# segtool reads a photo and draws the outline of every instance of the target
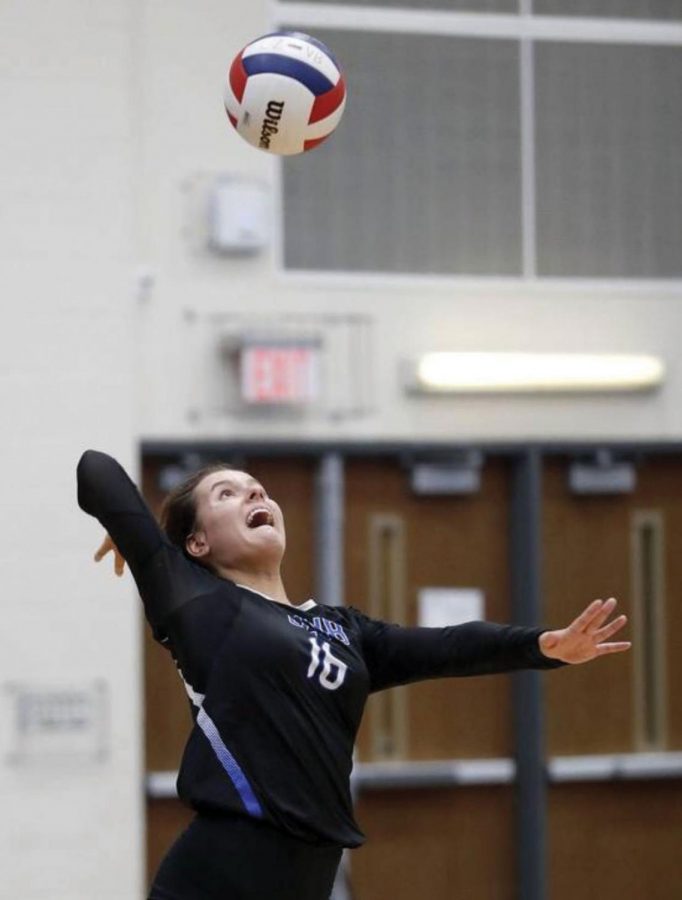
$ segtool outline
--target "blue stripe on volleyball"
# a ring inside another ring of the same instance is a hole
[[[263,817],[263,810],[242,770],[224,743],[215,724],[202,707],[199,711],[197,717],[197,723],[205,734],[219,761],[234,785],[247,811],[254,817]]]
[[[290,77],[306,86],[316,97],[332,89],[335,85],[328,78],[311,65],[294,58],[275,53],[258,53],[241,58],[248,76],[265,73],[274,73]]]

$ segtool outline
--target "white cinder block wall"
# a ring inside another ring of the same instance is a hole
[[[102,530],[76,507],[75,468],[80,452],[88,446],[107,448],[132,468],[137,458],[133,414],[133,144],[133,0],[110,3],[88,0],[4,0],[0,5],[0,307],[0,393],[1,427],[0,604],[0,897],[4,900],[137,900],[143,892],[143,800],[141,792],[141,684],[139,611],[131,586],[91,562]],[[96,679],[106,684],[109,700],[107,755],[102,761],[44,759],[20,762],[9,761],[19,742],[10,687],[63,689],[89,687]]]

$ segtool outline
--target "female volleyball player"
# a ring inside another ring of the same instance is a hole
[[[155,637],[171,652],[190,699],[194,723],[181,764],[177,792],[198,814],[168,853],[151,887],[150,900],[328,900],[343,847],[357,847],[364,839],[353,817],[349,785],[353,744],[368,693],[428,678],[484,674],[581,662],[629,648],[629,642],[607,642],[626,623],[623,615],[609,621],[617,601],[593,601],[569,627],[555,631],[478,622],[443,628],[406,628],[370,619],[355,609],[321,606],[311,600],[297,606],[290,602],[279,572],[285,545],[284,520],[279,506],[249,474],[219,464],[200,470],[172,492],[165,503],[161,529],[120,464],[106,454],[87,450],[78,466],[78,501],[83,510],[97,518],[109,534],[95,556],[98,560],[113,549],[118,573],[129,563]]]

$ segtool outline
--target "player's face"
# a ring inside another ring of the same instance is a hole
[[[278,504],[268,496],[263,486],[245,471],[222,470],[206,476],[195,488],[197,526],[190,551],[208,561],[231,568],[278,565],[285,550],[285,530],[282,512]]]

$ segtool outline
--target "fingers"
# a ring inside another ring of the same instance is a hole
[[[109,535],[107,534],[102,543],[94,555],[95,562],[100,562],[109,552],[114,551],[114,568],[115,574],[119,577],[123,576],[125,567],[125,561],[123,557]]]
[[[574,621],[571,627],[574,629],[582,632],[586,630],[589,625],[602,607],[602,600],[595,600],[586,607],[586,608]]]
[[[94,557],[94,561],[100,562],[103,558],[112,548],[108,538],[105,539],[95,553]]]
[[[592,634],[596,633],[601,628],[611,615],[617,606],[617,602],[615,598],[610,598],[604,602],[587,629],[587,633]]]
[[[579,615],[572,625],[573,629],[586,633],[593,633],[599,629],[616,607],[617,603],[614,597],[604,601],[600,600],[596,600],[589,604],[587,608]]]
[[[613,642],[611,643],[600,644],[595,648],[598,656],[627,651],[631,648],[631,642]]]
[[[620,615],[608,624],[594,632],[594,636],[598,643],[604,642],[624,627],[627,623],[627,616],[623,615]]]

